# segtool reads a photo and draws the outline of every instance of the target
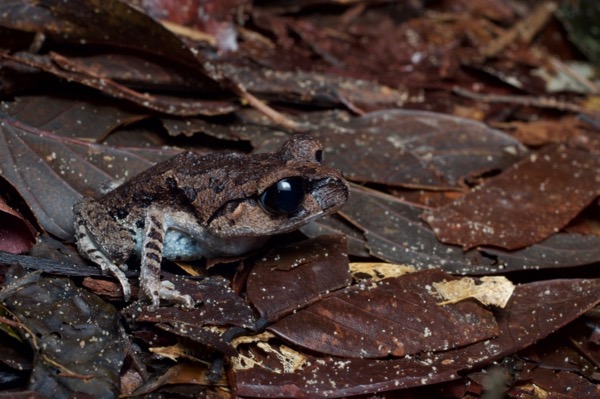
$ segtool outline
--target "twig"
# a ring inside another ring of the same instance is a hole
[[[536,7],[528,16],[517,23],[505,33],[490,43],[480,51],[485,57],[491,57],[496,55],[518,39],[520,39],[528,44],[538,32],[548,23],[557,7],[556,3],[550,2],[545,2]]]
[[[550,64],[557,72],[561,72],[575,80],[581,84],[585,86],[590,90],[592,94],[600,94],[600,85],[597,84],[583,76],[572,68],[553,56],[549,57]]]
[[[294,132],[298,132],[307,130],[309,126],[297,122],[269,106],[264,102],[247,91],[242,85],[237,82],[232,82],[233,88],[241,98],[245,100],[248,104],[272,120],[279,125]]]
[[[472,99],[492,103],[505,103],[542,108],[556,109],[562,111],[567,111],[577,113],[581,113],[586,112],[584,108],[576,104],[575,104],[549,97],[539,97],[519,95],[508,95],[486,94],[478,93],[458,87],[454,87],[453,92],[461,96]]]

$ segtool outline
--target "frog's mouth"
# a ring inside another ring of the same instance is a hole
[[[304,180],[304,195],[299,206],[290,213],[270,212],[262,205],[260,196],[255,196],[248,198],[229,202],[221,207],[208,222],[208,228],[212,234],[223,238],[232,237],[270,236],[295,230],[313,220],[336,211],[346,202],[349,196],[349,187],[346,181],[341,178],[328,176],[322,179]]]

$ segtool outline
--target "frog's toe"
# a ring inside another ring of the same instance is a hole
[[[129,302],[131,295],[131,287],[127,278],[122,268],[109,262],[104,265],[102,263],[102,269],[107,271],[118,280],[121,285],[125,302]]]
[[[195,305],[193,299],[188,295],[184,295],[179,292],[175,287],[173,283],[169,281],[161,281],[161,286],[159,292],[159,298],[172,301],[182,304],[185,308],[193,308]]]

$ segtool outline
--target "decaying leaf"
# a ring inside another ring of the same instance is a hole
[[[302,369],[308,359],[308,356],[285,345],[271,345],[268,341],[275,337],[272,333],[266,332],[252,337],[246,337],[240,340],[236,339],[232,344],[238,346],[244,343],[254,343],[257,349],[265,355],[272,357],[277,365],[274,369],[272,363],[268,366],[260,361],[256,353],[252,351],[241,353],[231,359],[233,370],[238,370],[249,369],[255,367],[266,367],[278,373],[293,373]]]
[[[485,276],[479,278],[479,284],[472,278],[468,277],[464,277],[459,280],[439,282],[435,282],[432,284],[438,294],[442,296],[445,300],[437,305],[446,305],[459,302],[468,298],[474,298],[483,304],[489,306],[494,306],[502,308],[506,306],[515,288],[513,283],[504,276]]]
[[[0,2],[0,169],[3,179],[16,188],[0,195],[64,244],[23,256],[0,252],[0,297],[19,320],[4,316],[2,323],[26,330],[22,343],[31,342],[35,350],[15,354],[12,340],[0,343],[0,390],[19,395],[63,397],[101,396],[313,398],[370,395],[463,398],[489,395],[490,378],[507,397],[538,396],[598,397],[598,324],[588,311],[600,302],[600,283],[594,267],[600,260],[600,237],[596,228],[583,228],[597,222],[595,201],[598,195],[598,81],[573,65],[572,60],[592,71],[595,20],[570,1],[556,7],[553,2],[475,1],[377,1],[301,0],[290,2],[227,0],[84,1],[31,0]],[[71,205],[82,195],[95,195],[103,182],[124,179],[179,151],[170,144],[193,150],[270,151],[297,130],[312,134],[325,144],[323,160],[357,184],[342,212],[301,229],[313,239],[302,242],[299,231],[273,239],[264,250],[241,260],[194,262],[195,277],[170,276],[173,265],[164,261],[162,275],[198,303],[192,311],[175,306],[152,311],[129,305],[118,314],[101,299],[123,305],[119,289],[97,268],[74,256]],[[0,239],[25,251],[30,244],[16,227],[23,219],[0,205]],[[521,281],[544,280],[515,286],[496,277],[458,279],[449,274],[488,275],[516,271]],[[542,70],[577,83],[552,94]],[[456,295],[439,306],[443,280],[457,280]],[[35,270],[35,283],[12,272],[17,264]],[[518,130],[511,136],[493,129],[499,126]],[[567,278],[552,281],[542,268]],[[347,263],[353,261],[380,259],[392,263]],[[582,10],[599,10],[588,0]],[[593,279],[574,280],[573,272]],[[565,331],[578,325],[578,336]]]
[[[375,281],[387,278],[398,277],[408,273],[411,273],[416,271],[415,267],[404,265],[394,264],[388,263],[354,262],[349,265],[352,274],[355,280],[371,279]]]

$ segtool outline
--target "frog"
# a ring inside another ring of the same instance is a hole
[[[322,164],[323,147],[317,139],[307,134],[296,134],[288,138],[278,151],[270,153],[219,152],[201,155],[191,151],[184,151],[165,161],[158,163],[96,198],[85,196],[73,206],[76,245],[81,255],[100,267],[103,273],[116,278],[122,288],[125,301],[130,301],[131,286],[125,273],[131,260],[139,259],[140,299],[148,304],[149,310],[156,310],[164,300],[192,309],[195,305],[191,296],[181,294],[170,280],[161,280],[161,264],[163,260],[176,261],[190,261],[202,259],[237,257],[258,250],[273,236],[293,231],[318,218],[336,212],[349,198],[349,185],[339,170]]]

